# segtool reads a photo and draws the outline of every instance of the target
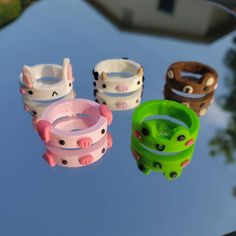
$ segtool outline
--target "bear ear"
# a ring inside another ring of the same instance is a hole
[[[72,66],[70,63],[70,59],[69,58],[65,58],[63,61],[63,70],[62,74],[63,80],[66,79],[64,80],[72,81],[74,80]]]
[[[103,71],[101,74],[101,79],[105,81],[106,80],[108,80],[108,75]]]
[[[26,65],[24,66],[23,67],[22,74],[22,78],[23,82],[26,87],[32,88],[34,81],[34,75],[30,67]]]

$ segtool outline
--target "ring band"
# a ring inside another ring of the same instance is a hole
[[[144,78],[143,76],[144,72],[143,67],[139,64],[131,60],[127,59],[119,58],[121,59],[110,59],[104,60],[98,63],[95,67],[93,71],[93,75],[95,80],[93,83],[97,90],[101,93],[103,92],[108,93],[126,93],[133,92],[137,90],[142,86]],[[114,77],[109,75],[113,73],[120,73]],[[130,77],[124,77],[123,73],[124,74],[128,74]]]
[[[59,65],[49,64],[44,64],[36,65],[31,67],[27,66],[24,66],[22,72],[20,76],[20,93],[29,99],[39,101],[52,100],[60,98],[65,96],[72,90],[74,78],[73,76],[72,67],[70,63],[70,59],[65,58],[63,62],[63,66]],[[41,80],[43,78],[55,78],[59,80],[54,83]]]

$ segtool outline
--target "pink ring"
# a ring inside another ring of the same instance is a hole
[[[107,150],[111,147],[107,144],[112,143],[112,138],[111,136],[108,132],[100,141],[90,147],[86,149],[81,149],[71,150],[58,148],[48,145],[46,145],[46,152],[43,156],[43,157],[48,163],[51,167],[58,165],[71,168],[74,167],[81,167],[89,165],[97,161],[103,157]]]
[[[105,135],[107,131],[107,127],[112,121],[112,114],[108,107],[104,105],[100,105],[90,100],[86,99],[77,99],[61,100],[52,104],[45,109],[42,115],[39,119],[36,124],[36,129],[39,135],[44,142],[51,146],[63,148],[86,148],[102,139]],[[74,130],[78,127],[71,127],[71,130],[60,129],[56,124],[58,120],[67,117],[78,117],[78,114],[88,115],[88,116],[93,118],[94,122],[92,126],[84,128],[79,130]]]

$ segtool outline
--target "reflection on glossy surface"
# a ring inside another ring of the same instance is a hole
[[[227,75],[224,79],[225,86],[227,87],[227,92],[223,94],[220,98],[219,103],[222,109],[226,111],[230,115],[226,124],[225,123],[225,128],[217,130],[213,138],[211,139],[210,144],[211,148],[211,152],[210,152],[212,156],[216,156],[222,153],[224,154],[226,163],[230,163],[235,162],[236,158],[235,156],[236,144],[236,86],[236,37],[234,37],[230,46],[231,47],[227,52],[224,60],[227,67],[229,71]]]
[[[211,65],[219,72],[219,86],[215,94],[216,101],[224,94],[229,95],[229,90],[223,80],[228,75],[228,69],[223,62],[224,55],[231,47],[231,42],[236,32],[228,33],[209,44],[200,44],[168,37],[121,32],[84,1],[44,0],[30,7],[19,19],[0,31],[1,73],[0,85],[1,115],[1,153],[0,178],[1,186],[0,217],[0,233],[5,236],[20,235],[49,236],[68,235],[133,235],[137,236],[150,235],[213,236],[235,231],[236,213],[235,198],[231,195],[232,187],[236,185],[236,165],[224,165],[224,153],[218,153],[218,158],[213,159],[209,154],[209,142],[219,129],[227,128],[227,120],[231,113],[221,109],[217,102],[211,105],[207,113],[201,120],[201,127],[191,163],[185,170],[181,177],[170,183],[156,173],[145,176],[138,171],[130,151],[131,116],[133,111],[121,112],[114,112],[114,121],[110,129],[114,140],[114,145],[105,155],[99,168],[49,168],[40,157],[45,150],[37,135],[33,130],[30,123],[31,117],[25,115],[18,90],[18,75],[23,64],[35,65],[43,62],[60,64],[63,57],[68,56],[73,62],[76,81],[74,87],[78,97],[93,99],[93,91],[91,71],[96,63],[104,58],[124,57],[133,58],[142,64],[145,69],[145,88],[142,101],[157,99],[163,99],[164,76],[169,65],[175,61],[186,60],[198,61]],[[192,14],[186,10],[187,17],[181,18],[182,22],[190,22],[192,17],[203,17],[197,10]],[[146,16],[146,1],[142,1],[141,13]],[[228,14],[229,25],[235,23]],[[222,31],[225,27],[215,27]],[[200,28],[204,27],[208,23],[202,24]],[[193,29],[199,25],[194,24]]]
[[[20,16],[24,10],[34,2],[39,0],[0,0],[0,28],[2,28],[10,23]]]

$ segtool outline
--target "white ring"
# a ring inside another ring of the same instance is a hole
[[[105,102],[105,103],[111,110],[116,111],[121,111],[128,110],[132,109],[136,107],[140,104],[141,100],[142,90],[144,89],[140,88],[139,89],[130,95],[126,96],[119,96],[113,97],[115,96],[110,96],[104,93],[97,92],[95,97],[98,101],[98,102],[102,104]]]
[[[24,66],[21,74],[20,75],[20,91],[23,95],[29,99],[37,101],[53,100],[57,99],[66,95],[72,90],[74,78],[73,77],[72,67],[70,63],[70,59],[65,58],[63,62],[63,66],[59,65],[49,64],[44,64],[36,65],[31,67],[27,66]],[[44,78],[57,78],[59,81],[52,83],[52,81],[47,82],[39,79]]]
[[[125,59],[110,59],[104,60],[98,63],[95,67],[93,71],[94,76],[95,80],[95,85],[96,89],[100,92],[111,93],[126,93],[133,92],[142,87],[143,81],[143,73],[144,75],[143,67],[139,64],[131,60]],[[111,73],[120,73],[114,76],[110,76]],[[124,74],[128,74],[130,76],[125,78]]]

